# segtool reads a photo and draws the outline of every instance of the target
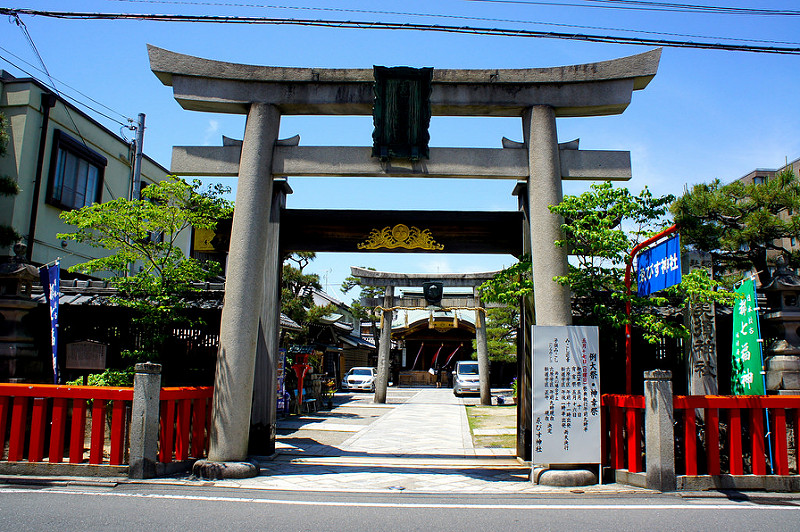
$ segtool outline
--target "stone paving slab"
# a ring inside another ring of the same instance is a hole
[[[489,436],[512,435],[516,435],[516,429],[474,429],[472,433],[476,436]]]
[[[218,482],[257,489],[270,489],[353,492],[368,491],[458,492],[463,493],[507,493],[541,491],[541,487],[529,483],[530,466],[517,460],[513,448],[474,448],[464,405],[471,400],[455,397],[449,389],[421,388],[388,389],[387,404],[378,405],[364,402],[372,399],[357,395],[337,399],[337,406],[332,410],[279,421],[279,431],[293,430],[292,434],[279,434],[276,446],[278,454],[270,460],[261,460],[262,474],[254,479]],[[324,431],[323,427],[334,429],[341,426],[355,432]]]
[[[309,430],[326,431],[349,432],[358,432],[364,428],[364,425],[360,424],[352,424],[334,423],[327,421],[312,422],[294,421],[286,421],[278,423],[277,430]]]

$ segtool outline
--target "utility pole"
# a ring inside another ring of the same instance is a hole
[[[138,118],[138,122],[136,128],[135,147],[136,149],[134,162],[130,196],[130,200],[135,200],[140,199],[141,183],[141,172],[143,152],[143,141],[145,125],[145,113],[139,113]]]
[[[140,199],[141,185],[141,174],[143,151],[143,141],[145,125],[145,113],[139,113],[136,129],[135,144],[135,153],[129,200],[136,200]],[[136,275],[136,264],[134,262],[130,264],[129,274],[132,276]]]

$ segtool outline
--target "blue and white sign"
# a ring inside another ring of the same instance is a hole
[[[50,311],[51,333],[52,360],[53,368],[54,384],[59,384],[58,361],[58,321],[60,290],[60,261],[56,260],[54,264],[40,269],[40,277],[44,293],[48,302]]]
[[[637,293],[639,297],[645,297],[650,294],[677,284],[681,283],[680,241],[680,237],[676,236],[639,254],[637,261],[637,281],[638,289]]]

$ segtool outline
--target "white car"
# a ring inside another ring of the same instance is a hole
[[[480,394],[480,381],[478,361],[460,361],[456,363],[456,367],[453,373],[454,378],[453,383],[453,393],[457,396],[469,393]]]
[[[377,372],[376,368],[368,367],[354,367],[347,372],[342,381],[341,386],[342,390],[362,390],[371,392],[375,392],[375,384],[377,377]]]

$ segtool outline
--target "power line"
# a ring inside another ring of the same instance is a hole
[[[46,66],[43,59],[36,46],[27,28],[27,27],[17,14],[13,14],[13,19],[16,24],[21,30],[25,36],[26,39],[40,63],[44,72],[50,81],[50,86],[58,95],[63,97],[62,93],[55,85],[55,83]],[[87,143],[75,121],[68,107],[64,108],[77,134],[85,147]]]
[[[115,118],[112,117],[85,103],[70,95],[58,90],[52,83],[52,77],[50,85],[44,81],[44,84],[55,92],[61,97],[77,105],[84,107],[105,118],[125,127],[129,127],[129,123],[124,123]],[[6,62],[32,78],[36,78],[36,76],[19,65],[1,54],[0,55],[0,59]],[[11,53],[1,47],[0,49],[9,53]],[[67,86],[69,85],[63,84]],[[75,91],[81,93],[79,91]],[[12,55],[17,56],[13,54]]]
[[[203,1],[175,0],[108,0],[120,3],[129,3],[213,7],[273,9],[278,10],[315,11],[391,15],[428,18],[439,18],[488,22],[501,22],[537,26],[535,25],[633,33],[637,34],[656,35],[702,39],[775,44],[800,45],[800,42],[715,36],[669,32],[665,32],[596,26],[525,20],[433,13],[422,13],[344,8],[337,8],[313,6],[291,6],[256,4]]]
[[[583,4],[530,0],[465,0],[472,2],[523,5],[531,5],[609,9],[641,11],[713,14],[760,16],[800,16],[800,10],[749,8],[742,8],[722,6],[686,4],[637,0],[585,0]]]
[[[105,114],[85,103],[79,101],[76,97],[66,95],[62,92],[63,96],[68,97],[76,103],[77,103],[119,124],[127,127],[127,124],[134,121],[134,120],[97,100],[64,82],[51,76],[47,76],[52,80],[56,81],[61,85],[71,90],[94,103],[124,119],[127,123],[124,123]],[[0,45],[0,50],[12,56],[30,67],[43,73],[46,73],[29,62]],[[29,76],[34,77],[35,76],[1,55],[0,56],[2,59]],[[47,85],[54,90],[55,86]]]
[[[56,12],[27,9],[0,8],[0,14],[15,16],[19,14],[64,19],[95,20],[135,20],[165,22],[192,22],[232,24],[289,25],[312,27],[422,31],[492,36],[540,38],[636,45],[732,51],[792,55],[800,55],[800,47],[761,46],[742,44],[731,44],[661,39],[652,39],[606,35],[596,35],[537,31],[518,29],[486,28],[466,26],[452,26],[421,24],[334,20],[293,19],[243,16],[185,15],[109,13]]]

